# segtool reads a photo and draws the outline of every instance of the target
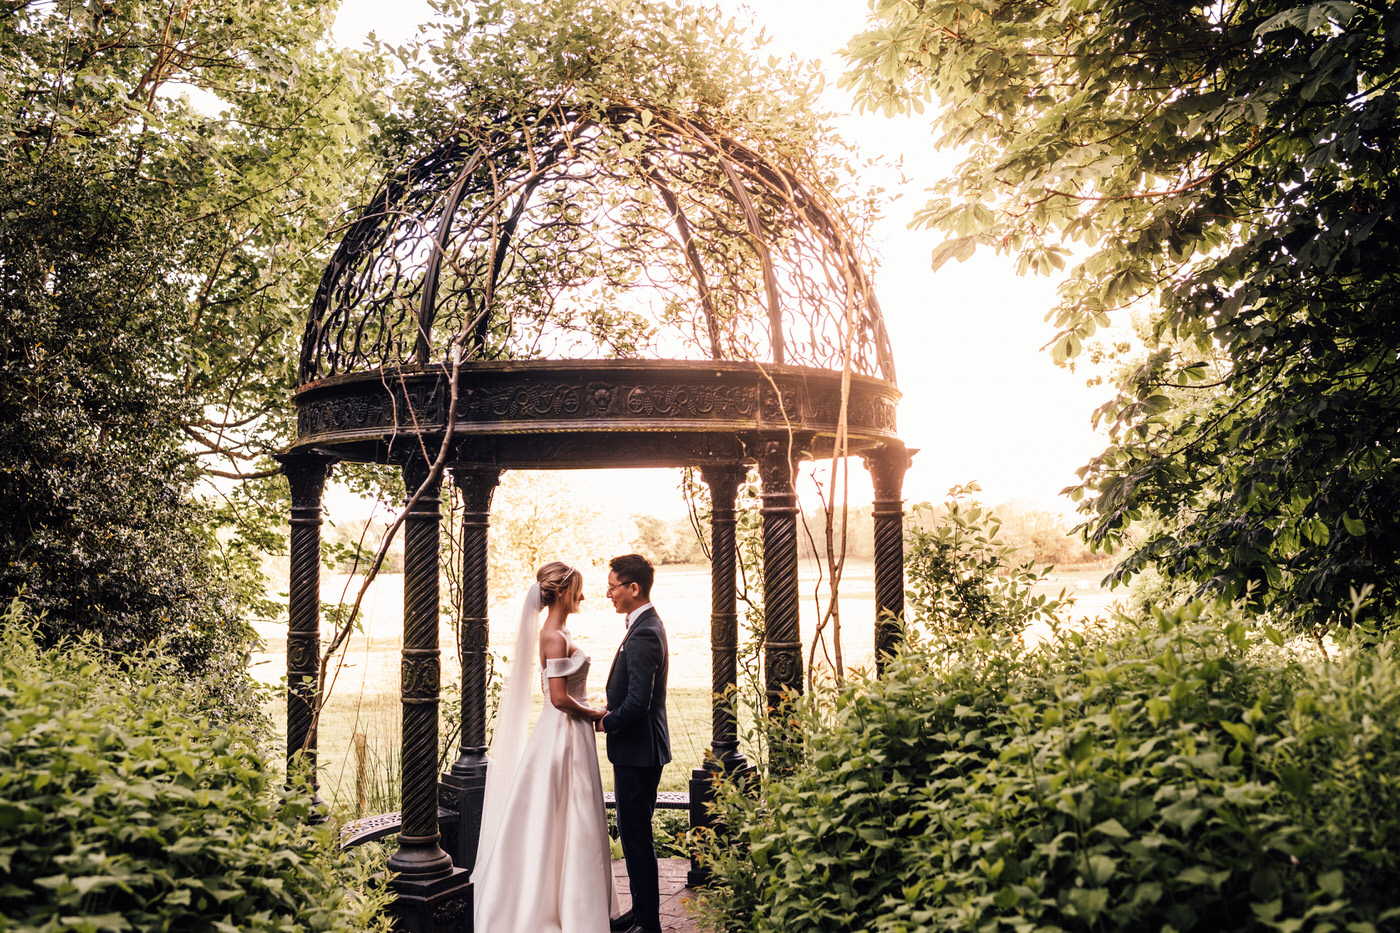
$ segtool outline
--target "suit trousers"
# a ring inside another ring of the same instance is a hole
[[[631,766],[614,764],[614,784],[618,830],[629,881],[635,924],[654,933],[660,932],[658,862],[654,847],[652,822],[662,766]]]

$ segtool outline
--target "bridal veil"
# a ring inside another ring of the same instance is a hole
[[[538,689],[538,663],[536,659],[540,613],[542,609],[540,585],[536,583],[531,585],[522,602],[512,666],[500,698],[489,753],[489,765],[484,793],[481,827],[475,864],[478,868],[485,863],[494,844],[521,758],[528,739],[533,690]]]

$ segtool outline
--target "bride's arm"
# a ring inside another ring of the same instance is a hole
[[[604,714],[605,710],[595,709],[580,702],[568,693],[566,677],[549,677],[548,682],[549,700],[554,707],[571,716],[597,722]],[[568,641],[561,632],[541,632],[541,653],[546,660],[567,658]]]

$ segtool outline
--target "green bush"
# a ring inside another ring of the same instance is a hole
[[[1378,931],[1400,927],[1400,667],[1392,647],[1357,652],[1342,663],[1304,663],[1252,631],[1228,609],[1215,618],[1199,605],[1094,635],[1065,634],[1053,644],[1029,653],[1010,638],[910,644],[882,679],[853,684],[828,699],[806,703],[807,759],[794,775],[768,783],[757,799],[727,796],[720,813],[743,846],[712,845],[707,853],[717,883],[700,897],[703,923],[714,930],[798,933],[805,930],[942,931]]]
[[[103,655],[86,642],[41,648],[16,602],[0,623],[0,931],[159,931],[241,933],[256,931],[368,931],[388,929],[381,912],[385,895],[368,883],[372,867],[360,856],[339,853],[325,828],[308,828],[309,798],[282,790],[280,769],[268,764],[243,726],[210,720],[201,706],[208,699],[172,666],[156,660],[138,660],[119,670],[104,665]]]
[[[975,483],[952,488],[947,501],[937,509],[926,502],[911,506],[905,529],[905,571],[908,582],[906,616],[912,625],[939,636],[965,635],[975,632],[1019,633],[1034,622],[1053,623],[1067,604],[1064,591],[1055,599],[1033,594],[1034,587],[1045,582],[1051,567],[1034,568],[1029,558],[1001,538],[1001,519],[972,498],[981,488]]]

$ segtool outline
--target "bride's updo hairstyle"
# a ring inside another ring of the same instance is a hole
[[[540,590],[540,601],[545,608],[560,600],[571,611],[576,610],[581,599],[583,584],[581,575],[577,569],[563,562],[555,561],[543,565],[538,571],[536,577]]]

